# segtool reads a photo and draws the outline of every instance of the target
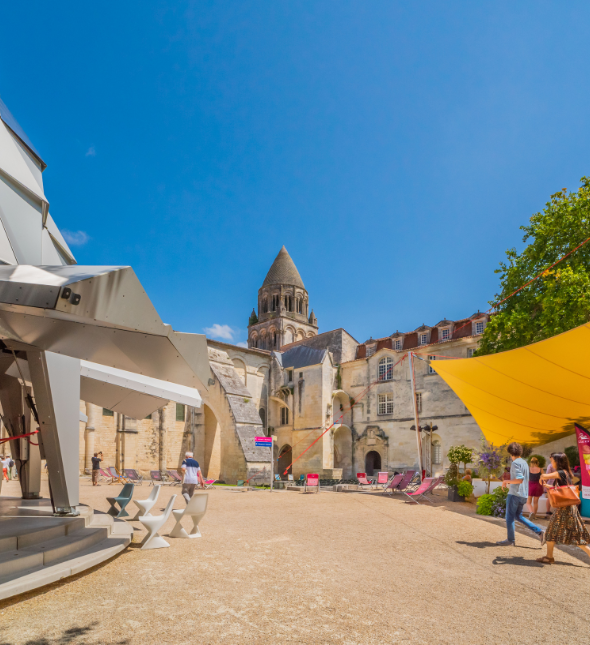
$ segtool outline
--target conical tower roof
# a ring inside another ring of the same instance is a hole
[[[274,261],[264,281],[262,286],[281,284],[294,285],[305,289],[302,279],[292,259],[284,246],[283,246]]]

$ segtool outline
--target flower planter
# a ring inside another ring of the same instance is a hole
[[[463,502],[465,501],[465,497],[459,495],[458,492],[456,485],[448,488],[448,500],[454,502]]]

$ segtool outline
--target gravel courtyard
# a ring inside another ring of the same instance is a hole
[[[114,644],[145,645],[157,644],[330,643],[351,645],[375,643],[474,644],[501,644],[545,641],[550,631],[560,634],[560,642],[589,643],[590,564],[585,556],[572,552],[557,551],[558,565],[544,566],[533,561],[542,554],[538,540],[519,532],[516,548],[495,547],[492,543],[506,536],[502,523],[474,518],[462,504],[450,505],[443,499],[433,507],[404,504],[402,499],[355,493],[246,492],[222,488],[211,491],[208,512],[201,525],[202,539],[190,540],[170,539],[171,548],[141,552],[135,544],[118,557],[83,574],[14,599],[0,602],[0,645]],[[105,499],[120,487],[103,485],[93,489],[87,480],[81,480],[81,501],[105,512],[109,507]],[[155,513],[180,489],[164,487]],[[17,495],[17,484],[9,483],[3,489],[4,495]],[[144,499],[152,488],[136,487],[136,497]],[[141,525],[135,521],[137,542],[144,536]],[[185,507],[179,495],[174,508]],[[170,519],[163,534],[174,526]]]

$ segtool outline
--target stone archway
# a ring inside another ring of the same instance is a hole
[[[365,471],[368,476],[372,476],[377,474],[381,469],[381,456],[379,452],[372,450],[367,453],[365,457]]]
[[[342,475],[343,479],[351,479],[353,475],[352,439],[352,431],[346,426],[343,425],[338,427],[334,433],[333,447],[334,451],[334,468],[342,468]]]
[[[292,448],[290,444],[286,444],[279,450],[278,465],[278,473],[283,481],[288,479],[288,475],[292,474],[292,468],[291,464],[292,460]],[[287,468],[289,468],[286,474],[284,474]]]
[[[220,479],[222,457],[221,452],[221,427],[214,412],[207,405],[203,405],[204,411],[204,449],[202,469],[205,476],[209,478]]]

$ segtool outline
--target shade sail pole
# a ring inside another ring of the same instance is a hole
[[[415,378],[414,362],[413,358],[414,358],[413,352],[409,352],[410,377],[412,390],[414,417],[416,432],[416,438],[418,454],[420,482],[422,481],[423,465],[423,461],[421,441],[418,409],[417,402]]]

